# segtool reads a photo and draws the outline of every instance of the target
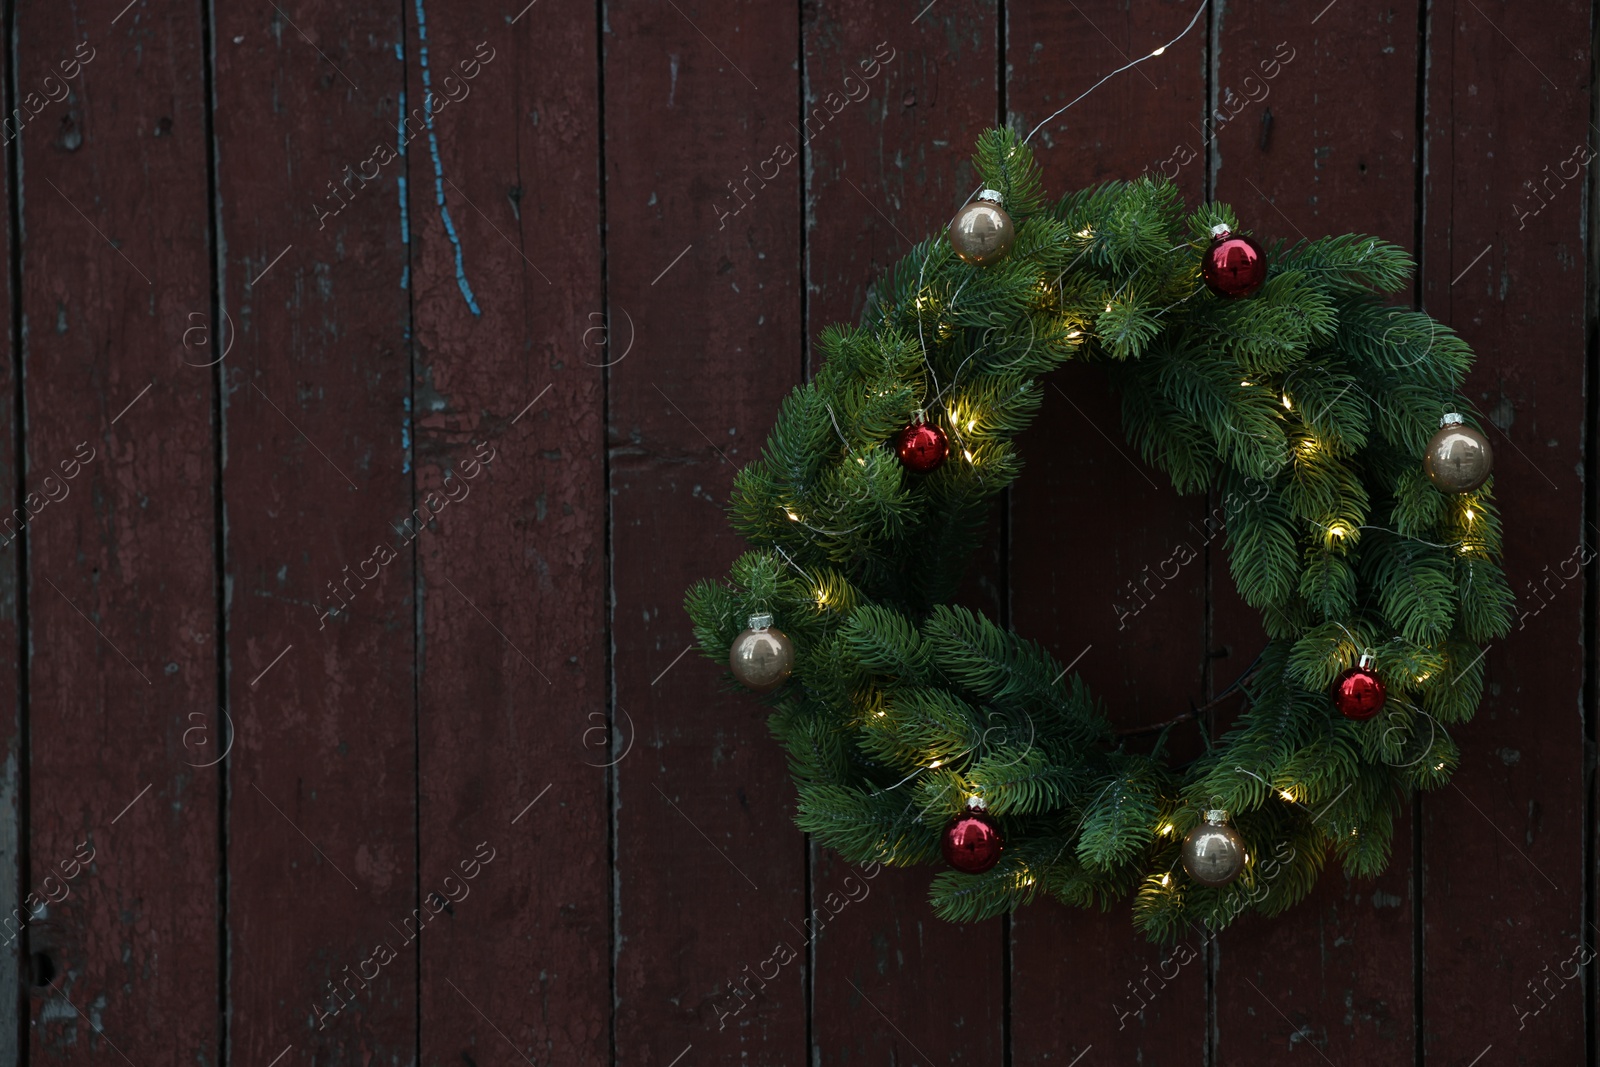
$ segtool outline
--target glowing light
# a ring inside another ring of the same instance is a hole
[[[968,462],[975,462],[972,452],[969,450],[964,449],[963,454],[965,458]]]
[[[1465,511],[1466,520],[1470,523],[1475,519],[1475,510],[1468,506]]]
[[[886,711],[880,710],[875,713],[876,717],[883,717],[886,715]]]
[[[970,433],[975,430],[976,422],[975,418],[970,418],[967,423],[967,429]],[[1470,517],[1470,509],[1469,511],[1469,519]]]
[[[796,512],[791,509],[785,509],[787,517],[792,521],[800,521],[800,517]]]
[[[1160,879],[1160,884],[1163,886],[1169,886],[1171,881],[1170,874],[1163,874]]]
[[[1067,335],[1067,339],[1074,340],[1081,338],[1083,332],[1079,330],[1072,330]]]
[[[1282,404],[1285,410],[1292,410],[1292,403],[1291,399],[1287,394],[1283,394],[1281,398]]]
[[[820,606],[826,606],[828,602],[828,594],[826,589],[818,588],[815,594],[816,603]]]
[[[1165,45],[1158,47],[1150,53],[1151,57],[1158,57],[1164,54],[1166,47]]]
[[[1108,313],[1113,310],[1113,304],[1109,301],[1104,310]]]
[[[1340,539],[1344,538],[1351,532],[1349,528],[1343,524],[1337,523],[1329,527],[1329,534],[1331,538]]]
[[[1241,380],[1239,384],[1242,387],[1251,387],[1253,383],[1247,380]]]
[[[1170,822],[1161,826],[1157,832],[1163,835],[1169,835],[1173,833],[1175,829],[1174,825]]]
[[[1415,680],[1418,684],[1424,682],[1432,676],[1432,672],[1425,672],[1416,676]]]
[[[1293,803],[1296,799],[1292,791],[1285,789],[1280,791],[1280,795],[1283,800]]]
[[[943,760],[936,759],[929,765],[929,769],[937,769],[941,764]]]
[[[1086,226],[1085,228],[1077,232],[1076,235],[1081,238],[1089,238],[1093,236],[1093,232],[1091,227]]]
[[[1445,762],[1441,762],[1435,765],[1435,771],[1442,771],[1445,767]]]

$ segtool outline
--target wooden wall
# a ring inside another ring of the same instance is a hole
[[[723,694],[714,667],[692,653],[681,593],[741,550],[723,515],[734,471],[757,454],[783,395],[815,369],[809,337],[859,315],[873,280],[965,198],[972,138],[998,120],[1030,129],[1110,71],[1176,37],[1199,0],[912,0],[866,4],[734,0],[201,4],[23,1],[4,6],[6,359],[0,365],[0,496],[25,510],[0,547],[0,907],[31,919],[0,951],[0,1062],[246,1065],[733,1064],[1577,1064],[1594,1061],[1596,572],[1597,457],[1594,10],[1581,2],[1212,0],[1186,38],[1048,122],[1035,138],[1053,190],[1164,170],[1191,200],[1223,198],[1265,239],[1362,230],[1412,248],[1421,267],[1408,299],[1458,330],[1480,353],[1467,398],[1492,420],[1519,629],[1489,650],[1486,695],[1453,785],[1414,804],[1384,876],[1355,883],[1330,870],[1312,900],[1278,920],[1244,919],[1180,967],[1132,933],[1125,907],[1101,916],[1039,903],[1007,920],[957,927],[931,916],[924,869],[862,876],[793,829],[793,788],[757,705]],[[1071,660],[1123,722],[1165,718],[1231,683],[1261,639],[1214,552],[1119,627],[1118,590],[1169,555],[1217,501],[1178,497],[1122,443],[1116,399],[1093,368],[1059,372],[966,597]]]

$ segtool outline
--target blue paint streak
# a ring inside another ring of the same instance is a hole
[[[408,395],[402,398],[405,414],[402,427],[402,445],[405,456],[403,463],[402,473],[409,473],[411,469],[411,439],[410,435],[411,425],[411,399]]]
[[[409,247],[409,224],[407,194],[407,182],[403,163],[397,178],[400,212],[400,222],[402,244]],[[397,137],[398,153],[403,160],[406,155],[406,149],[404,137],[404,119],[407,101],[405,90],[402,86],[399,95],[400,132]],[[406,291],[409,287],[409,253],[402,271],[401,288]],[[396,44],[397,57],[400,52],[400,47]]]
[[[456,280],[473,316],[480,316],[481,312],[465,274],[462,246],[446,206],[443,185],[442,163],[431,110],[428,105],[432,95],[423,0],[414,0],[420,43],[419,49],[421,77],[425,92],[422,110],[423,110],[435,178],[436,201],[445,230],[454,250]]]

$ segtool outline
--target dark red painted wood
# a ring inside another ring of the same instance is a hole
[[[833,322],[859,320],[868,289],[914,242],[939,229],[969,192],[971,145],[997,114],[995,4],[971,1],[936,6],[911,23],[903,10],[854,5],[808,4],[805,30],[809,168],[807,204],[808,339]],[[812,875],[814,908],[828,921],[816,941],[812,1037],[819,1062],[923,1062],[989,1064],[999,1062],[1003,1043],[1002,944],[999,922],[954,926],[935,917],[925,898],[933,869],[886,870],[867,880],[829,851],[819,849]],[[987,567],[970,600],[990,615],[998,615],[1001,574]],[[828,111],[831,103],[849,100],[835,116]]]
[[[1330,233],[1367,232],[1411,249],[1416,229],[1418,12],[1416,4],[1378,8],[1342,4],[1320,11],[1285,2],[1227,9],[1220,22],[1214,108],[1235,116],[1212,127],[1217,199],[1232,203],[1242,223],[1264,241],[1314,239]],[[1408,814],[1395,829],[1392,865],[1377,879],[1350,880],[1331,862],[1310,900],[1274,920],[1248,915],[1220,937],[1215,996],[1217,1062],[1275,1062],[1290,1055],[1305,1056],[1307,1042],[1337,1063],[1412,1063],[1416,1041],[1413,986],[1415,883],[1411,876],[1411,821]],[[1231,683],[1266,642],[1257,614],[1236,593],[1224,551],[1213,551],[1213,641],[1229,654],[1214,661],[1217,686]]]
[[[1581,992],[1565,975],[1583,934],[1582,816],[1584,744],[1579,713],[1584,651],[1579,642],[1582,589],[1561,577],[1579,544],[1596,543],[1583,521],[1583,352],[1587,340],[1585,295],[1583,185],[1569,177],[1595,149],[1591,109],[1591,10],[1578,2],[1529,7],[1492,0],[1433,4],[1430,37],[1423,300],[1426,308],[1461,332],[1479,354],[1466,396],[1497,428],[1489,432],[1497,455],[1494,490],[1506,524],[1506,566],[1524,623],[1488,651],[1484,703],[1472,725],[1455,731],[1464,755],[1452,788],[1424,801],[1422,884],[1425,920],[1423,990],[1428,1061],[1464,1064],[1493,1044],[1484,1062],[1575,1063],[1585,1058]],[[1472,1019],[1459,1011],[1468,1002],[1482,1006]]]
[[[1071,365],[1049,378],[1042,415],[1020,443],[1029,468],[1013,493],[1011,560],[1013,616],[1017,630],[1043,641],[1102,697],[1119,725],[1168,719],[1204,693],[1204,573],[1197,561],[1120,627],[1115,604],[1133,605],[1125,587],[1170,557],[1176,545],[1191,540],[1204,512],[1202,500],[1178,498],[1165,476],[1139,463],[1122,436],[1120,403],[1097,368]],[[1018,911],[1012,925],[1012,1041],[1016,1063],[1129,1062],[1199,1062],[1205,1035],[1205,980],[1201,963],[1191,963],[1140,1014],[1129,987],[1157,970],[1163,954],[1133,931],[1127,906],[1090,914],[1046,901]],[[1203,110],[1205,39],[1202,24],[1183,43],[1117,78],[1040,130],[1034,140],[1052,194],[1162,168]],[[1108,72],[1172,39],[1195,13],[1190,2],[1127,6],[1105,2],[1063,5],[1009,2],[1007,106],[1024,133]],[[1203,163],[1167,167],[1191,202],[1202,192]]]
[[[687,1053],[684,1063],[804,1062],[806,1022],[803,946],[805,843],[791,822],[794,789],[765,725],[765,709],[749,698],[721,694],[720,667],[683,652],[692,640],[682,596],[692,580],[722,572],[743,546],[728,529],[724,510],[734,470],[757,455],[783,395],[800,379],[802,355],[799,160],[778,149],[793,144],[798,102],[799,13],[792,4],[702,0],[660,4],[626,0],[606,7],[605,102],[608,300],[613,326],[628,315],[639,334],[633,354],[610,369],[608,432],[612,505],[614,691],[617,715],[637,733],[637,744],[616,768],[616,1061],[664,1067]],[[735,982],[754,996],[735,999]]]
[[[218,1057],[218,769],[190,766],[203,761],[186,730],[217,725],[212,375],[182,364],[180,339],[191,313],[208,311],[210,284],[205,178],[206,138],[200,26],[192,11],[158,7],[117,16],[123,3],[107,1],[33,8],[17,13],[17,79],[27,120],[19,143],[23,239],[21,248],[28,490],[47,502],[26,527],[30,620],[30,888],[45,894],[58,885],[68,894],[29,930],[29,950],[52,962],[55,988],[36,989],[29,1008],[31,1062],[160,1062],[180,1048],[184,1057],[214,1063]]]
[[[25,982],[26,938],[15,933],[27,914],[21,908],[32,889],[27,883],[22,845],[25,793],[22,777],[28,766],[22,733],[23,717],[21,643],[23,617],[22,546],[3,526],[4,519],[24,503],[18,491],[17,462],[18,427],[14,400],[19,376],[20,355],[11,331],[17,296],[9,252],[13,238],[9,210],[0,230],[5,235],[7,254],[0,268],[0,303],[5,315],[4,357],[0,363],[0,487],[0,607],[0,739],[0,871],[0,1004],[21,1006]],[[13,1026],[0,1033],[0,1062],[20,1062],[19,1028]],[[9,84],[12,66],[9,51],[0,48],[0,84]],[[9,165],[0,174],[0,193],[9,205],[11,177]]]
[[[414,548],[448,538],[458,514],[446,513],[420,531],[395,528],[413,514],[412,380],[407,331],[411,302],[399,177],[423,178],[431,166],[424,136],[363,188],[344,168],[364,168],[379,142],[393,146],[404,81],[402,7],[356,13],[343,4],[313,1],[286,8],[219,7],[215,14],[217,181],[221,217],[223,302],[239,335],[223,367],[229,700],[239,734],[230,763],[228,906],[231,1062],[300,1064],[407,1063],[417,1057],[416,943],[439,930],[435,918],[417,935],[420,884],[437,870],[418,871]]]
[[[26,647],[28,696],[0,706],[0,909],[44,885],[89,840],[97,855],[24,940],[57,974],[0,1033],[0,1062],[34,1062],[324,1064],[1001,1062],[1058,1063],[1410,1062],[1419,1035],[1429,1064],[1583,1063],[1586,1034],[1570,965],[1583,925],[1582,591],[1569,574],[1582,523],[1586,263],[1584,143],[1594,146],[1587,4],[1435,3],[1423,39],[1416,5],[1218,5],[1189,40],[1099,90],[1036,137],[1053,192],[1166,166],[1194,201],[1206,179],[1266,238],[1362,229],[1411,245],[1423,148],[1421,301],[1480,351],[1469,398],[1500,426],[1498,493],[1526,626],[1489,650],[1489,698],[1461,741],[1460,786],[1428,797],[1383,877],[1353,884],[1331,871],[1311,901],[1284,918],[1243,920],[1135,1017],[1128,990],[1163,958],[1130,930],[1126,907],[1105,916],[1034,904],[1011,921],[1008,1004],[1001,924],[949,927],[924,904],[929,870],[856,875],[793,829],[793,788],[755,702],[721,693],[718,667],[690,654],[682,590],[743,551],[722,511],[735,468],[755,455],[820,326],[857,317],[869,285],[968,192],[970,141],[1002,99],[1023,129],[1184,25],[1198,1],[1041,3],[944,0],[930,8],[738,2],[356,8],[330,0],[215,10],[95,1],[55,10],[22,4],[4,71],[29,117],[18,145],[21,273],[0,261],[0,291],[19,302],[25,345],[0,364],[0,497],[33,490],[84,442],[96,455],[0,554],[0,692],[17,692]],[[1119,723],[1164,718],[1233,676],[1258,643],[1218,552],[1117,630],[1118,591],[1188,538],[1206,507],[1126,457],[1116,400],[1093,367],[1055,374],[1010,511],[1009,568],[980,559],[967,597],[1040,637],[1106,697]],[[1296,54],[1204,153],[1205,84],[1237,98],[1282,41]],[[799,123],[882,41],[896,53],[799,156]],[[393,159],[396,123],[422,104],[426,43],[428,85],[450,99]],[[0,1004],[26,998],[23,941],[0,949]],[[336,1014],[326,983],[359,973],[381,943],[395,952]],[[796,953],[741,1011],[734,994],[781,946]],[[45,81],[83,40],[95,51],[58,102]],[[808,949],[802,923],[865,884]],[[226,742],[219,705],[239,729],[224,767],[202,767]],[[1427,141],[1417,145],[1418,71],[1426,71]],[[226,694],[218,693],[218,616],[226,618]],[[395,527],[422,507],[440,513],[420,533]],[[215,187],[207,161],[207,99],[214,99]],[[226,322],[210,322],[217,270]]]
[[[604,374],[582,342],[601,308],[597,29],[593,8],[539,4],[509,25],[499,4],[427,5],[425,22],[410,25],[410,57],[427,47],[427,84],[439,95],[460,95],[436,118],[439,171],[425,149],[410,157],[411,280],[415,306],[417,492],[465,493],[439,536],[419,541],[423,621],[420,693],[421,889],[461,897],[422,940],[422,1063],[430,1065],[515,1062],[511,1046],[536,1063],[609,1063],[610,939],[605,640]],[[444,212],[459,241],[462,269],[481,313],[474,314],[459,286],[456,253]],[[408,66],[407,100],[424,101],[423,67]],[[480,842],[496,857],[480,870],[472,860]],[[478,448],[495,456],[469,481]]]

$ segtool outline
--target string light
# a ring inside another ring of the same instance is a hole
[[[1164,54],[1167,46],[1163,45],[1158,47],[1150,53],[1150,57],[1158,57]]]
[[[1329,527],[1329,537],[1335,539],[1342,539],[1348,535],[1351,531],[1348,527],[1341,523],[1335,523]]]
[[[1092,238],[1093,234],[1092,228],[1086,225],[1085,228],[1077,232],[1075,236],[1082,238]]]
[[[1284,788],[1280,793],[1281,798],[1287,802],[1293,803],[1297,801],[1293,791]]]
[[[1281,398],[1282,404],[1285,410],[1292,410],[1292,403],[1291,399],[1287,394],[1283,394]]]
[[[785,512],[788,518],[792,521],[800,522],[800,517],[794,510],[785,508]]]
[[[1251,387],[1253,383],[1247,380],[1241,380],[1239,384],[1242,387]]]
[[[963,454],[966,460],[970,463],[975,463],[974,456],[970,450],[964,449]]]
[[[941,764],[943,760],[936,759],[929,764],[929,769],[937,769]]]
[[[1169,886],[1171,881],[1170,874],[1161,874],[1160,883],[1163,887]]]
[[[1474,508],[1468,507],[1465,510],[1465,517],[1468,523],[1471,523],[1475,518]]]
[[[825,607],[829,601],[827,589],[819,587],[815,593],[815,599],[819,607]]]
[[[1174,832],[1175,828],[1172,823],[1168,822],[1161,826],[1157,832],[1165,836],[1171,835]]]

